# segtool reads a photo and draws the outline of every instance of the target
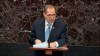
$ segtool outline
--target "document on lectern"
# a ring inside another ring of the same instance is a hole
[[[36,44],[32,46],[35,48],[48,48],[48,42],[44,42],[40,44]]]

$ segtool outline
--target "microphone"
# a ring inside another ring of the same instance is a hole
[[[51,28],[54,29],[54,28],[55,27]]]

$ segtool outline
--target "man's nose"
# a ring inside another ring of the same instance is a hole
[[[49,18],[53,19],[55,17],[52,16]]]

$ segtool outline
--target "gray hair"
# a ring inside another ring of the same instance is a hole
[[[56,8],[52,5],[48,4],[50,5],[45,5],[43,9],[43,12],[46,13],[47,9],[50,8],[54,8],[56,11]]]

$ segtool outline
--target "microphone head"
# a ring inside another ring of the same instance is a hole
[[[51,28],[54,29],[54,28],[55,27]]]

